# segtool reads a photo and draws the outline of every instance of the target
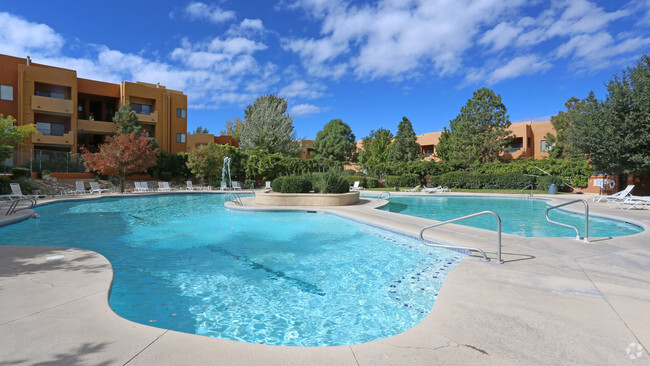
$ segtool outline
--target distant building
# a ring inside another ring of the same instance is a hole
[[[213,143],[224,145],[228,145],[233,146],[238,148],[239,144],[235,138],[231,136],[226,135],[216,136],[214,134],[206,133],[196,133],[192,134],[187,134],[187,152],[190,153],[203,146],[207,146],[208,144]]]
[[[119,107],[129,102],[136,113],[145,133],[157,141],[161,151],[173,153],[186,151],[187,117],[187,96],[180,91],[172,90],[158,84],[136,83],[124,81],[118,84],[78,78],[76,71],[31,62],[29,58],[25,59],[0,54],[0,113],[13,116],[19,125],[36,124],[38,132],[31,137],[29,148],[59,152],[77,153],[82,145],[91,150],[95,150],[116,127],[112,120]]]
[[[545,121],[541,122],[524,122],[512,123],[508,130],[514,134],[515,138],[505,149],[504,156],[508,158],[515,159],[525,158],[542,159],[548,157],[549,146],[547,145],[546,134],[548,133],[555,134],[555,131],[550,121]],[[417,141],[420,145],[424,156],[423,160],[441,160],[436,157],[435,151],[435,147],[438,143],[442,132],[433,132],[417,136]]]

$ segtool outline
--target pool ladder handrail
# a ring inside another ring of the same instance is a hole
[[[450,220],[427,226],[421,229],[419,236],[421,241],[426,245],[451,249],[457,249],[480,252],[483,257],[483,261],[489,262],[490,260],[482,249],[478,248],[467,247],[426,242],[423,236],[424,231],[432,228],[459,221],[487,214],[493,215],[497,220],[497,263],[503,264],[504,262],[501,257],[501,218],[496,212],[487,210],[485,211],[479,212]]]
[[[387,195],[387,199],[389,199],[391,197],[390,192],[386,191],[385,191],[383,192],[382,192],[378,195],[377,200],[378,201],[383,198],[381,197],[385,194]]]
[[[20,202],[23,201],[30,201],[30,207],[28,208],[33,208],[36,204],[36,199],[32,198],[22,198],[12,197],[10,202],[11,202],[8,210],[6,211],[5,216],[11,215],[17,211],[17,207]]]
[[[575,229],[576,234],[576,240],[582,240],[585,242],[589,243],[588,230],[589,208],[587,201],[583,199],[577,199],[554,206],[549,207],[546,211],[545,215],[548,222],[569,228]],[[584,238],[580,236],[579,230],[574,226],[554,221],[549,218],[549,211],[558,208],[566,206],[578,202],[582,202],[585,207],[585,234]]]
[[[533,192],[534,184],[531,184],[521,189],[521,194],[523,194],[523,192],[526,188],[530,187],[530,192],[529,196],[526,197],[529,198],[533,197]]]
[[[227,194],[226,192],[225,199],[227,201],[233,201],[236,205],[241,206],[243,206],[243,202],[241,200],[241,196],[240,198],[239,194],[232,192],[228,192]]]

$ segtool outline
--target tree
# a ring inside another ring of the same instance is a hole
[[[545,137],[550,148],[549,153],[549,158],[554,159],[577,158],[585,156],[577,151],[571,142],[568,137],[574,122],[579,116],[580,111],[585,103],[578,98],[572,97],[565,103],[566,111],[559,111],[557,115],[551,117],[551,122],[555,130],[555,134],[547,133]]]
[[[117,126],[116,134],[127,134],[134,133],[138,136],[142,133],[142,125],[137,116],[134,110],[133,111],[129,102],[121,106],[113,117],[113,121]]]
[[[245,172],[247,177],[252,178],[260,177],[265,180],[271,180],[277,177],[283,169],[283,156],[279,153],[275,153],[271,154],[263,150],[258,149],[256,150],[247,150],[247,157],[245,165]]]
[[[37,132],[36,126],[33,124],[24,125],[20,126],[16,126],[17,123],[14,117],[10,116],[5,117],[0,113],[0,161],[4,161],[6,159],[11,157],[14,149],[21,148],[25,146],[30,135]]]
[[[569,135],[569,139],[574,146],[590,158],[595,169],[601,173],[624,174],[629,174],[633,173],[644,174],[650,173],[650,59],[649,55],[643,55],[633,67],[628,67],[620,76],[614,75],[607,85],[607,92],[606,99],[602,102],[598,101],[594,96],[593,92],[584,100]]]
[[[211,143],[200,148],[189,154],[187,161],[187,166],[194,175],[208,182],[209,185],[213,185],[216,180],[221,178],[223,166],[224,158],[229,156],[231,159],[230,170],[231,176],[241,175],[241,154],[234,146]]]
[[[203,127],[199,125],[193,133],[198,134],[208,134],[209,132],[209,130],[208,129]]]
[[[156,164],[157,160],[156,154],[158,150],[150,145],[147,138],[142,135],[137,135],[133,132],[126,134],[119,134],[107,137],[104,144],[100,145],[98,153],[92,153],[84,147],[81,148],[84,164],[90,171],[94,171],[102,175],[109,175],[116,176],[119,180],[120,192],[124,192],[124,181],[127,175],[137,173],[143,172]]]
[[[246,150],[253,149],[260,149],[266,151],[271,154],[275,153],[279,153],[287,155],[297,155],[301,148],[293,127],[293,117],[287,113],[287,100],[278,96],[273,94],[269,94],[258,98],[253,104],[248,106],[245,111],[245,117],[241,132],[239,143],[242,148]]]
[[[369,135],[362,140],[362,150],[359,155],[359,163],[371,173],[378,176],[380,178],[385,173],[391,144],[393,137],[392,133],[389,130],[382,128],[375,130],[371,130]]]
[[[389,160],[393,162],[406,162],[418,160],[423,156],[421,146],[416,142],[417,138],[410,121],[407,117],[403,117],[398,126],[398,130],[396,134],[395,139],[390,147]]]
[[[354,159],[356,148],[355,136],[352,132],[350,126],[345,123],[340,119],[333,119],[324,126],[322,130],[318,132],[313,146],[316,152],[315,160],[323,162],[348,162]]]
[[[243,121],[238,117],[237,117],[232,121],[228,120],[227,122],[226,120],[226,130],[221,130],[220,134],[223,135],[231,136],[236,140],[239,142],[240,140],[243,123]]]
[[[450,129],[445,128],[436,147],[438,156],[444,160],[452,160],[469,163],[477,162],[494,162],[503,151],[503,147],[511,141],[512,137],[507,129],[511,125],[505,105],[501,102],[501,96],[486,88],[481,88],[473,93],[473,97],[467,101],[466,105],[461,108],[461,112],[455,119],[450,121]]]

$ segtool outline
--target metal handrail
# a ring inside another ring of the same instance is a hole
[[[531,191],[528,198],[532,197],[533,195],[533,191],[534,185],[532,184],[529,185],[521,189],[521,194],[523,194],[523,192],[526,188],[530,187],[531,189]]]
[[[13,197],[12,199],[11,197],[11,203],[8,210],[7,210],[5,214],[6,216],[11,215],[17,211],[18,204],[22,201],[29,201],[30,203],[30,207],[28,208],[33,208],[36,204],[36,199],[30,197],[20,198]]]
[[[233,201],[236,205],[243,206],[243,202],[241,201],[241,197],[236,193],[232,192],[228,192],[225,197],[226,201]]]
[[[589,242],[588,231],[589,207],[587,201],[583,199],[576,199],[578,200],[573,200],[559,205],[553,206],[547,209],[545,215],[548,222],[569,228],[575,229],[576,233],[576,240],[582,240],[587,243]],[[585,207],[585,234],[584,238],[580,237],[579,230],[575,227],[571,225],[565,224],[551,220],[549,217],[549,212],[550,210],[558,208],[572,204],[578,202],[582,202]]]
[[[383,192],[382,192],[378,195],[377,200],[378,202],[381,199],[384,194],[388,195],[387,196],[387,199],[391,197],[390,192],[386,191],[385,191]]]
[[[475,251],[480,252],[483,257],[483,261],[490,261],[485,252],[478,248],[448,245],[436,243],[427,243],[423,236],[424,231],[432,228],[462,220],[479,216],[487,214],[490,214],[496,217],[497,221],[498,230],[497,231],[497,262],[501,264],[504,263],[501,257],[501,219],[497,213],[492,211],[488,210],[445,221],[432,225],[424,227],[420,232],[420,239],[425,245],[445,248],[452,249],[459,249],[471,251]]]

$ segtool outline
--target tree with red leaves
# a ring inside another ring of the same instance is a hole
[[[90,171],[94,171],[103,175],[111,175],[119,178],[120,192],[124,192],[124,182],[127,175],[142,172],[156,164],[157,160],[156,154],[159,150],[150,145],[148,139],[143,135],[137,135],[133,132],[129,134],[119,134],[107,137],[104,144],[100,145],[100,152],[93,154],[83,147],[81,148],[84,164]]]

